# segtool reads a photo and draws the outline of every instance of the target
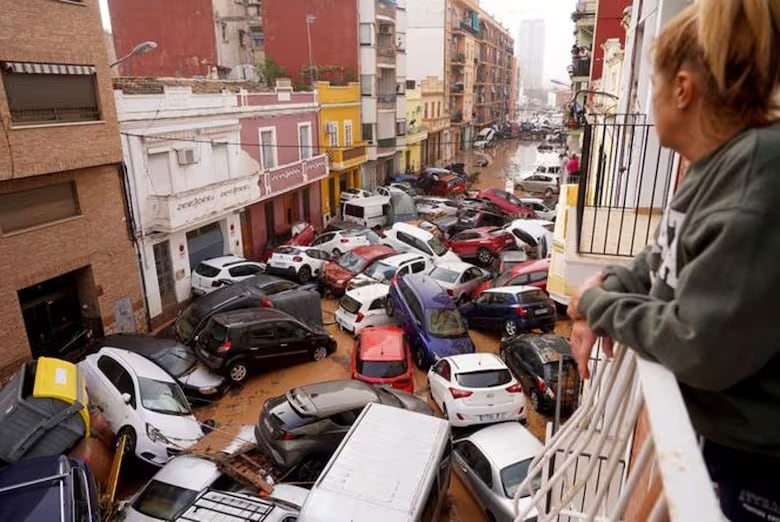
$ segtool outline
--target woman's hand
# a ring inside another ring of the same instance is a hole
[[[579,373],[582,379],[590,379],[589,362],[593,346],[598,338],[595,332],[589,326],[585,320],[578,320],[573,323],[570,339],[573,356],[577,364]],[[604,337],[602,340],[602,348],[605,354],[609,357],[613,357],[613,343],[612,339]]]
[[[579,313],[578,309],[581,297],[588,289],[595,288],[601,285],[604,280],[604,275],[602,272],[598,272],[585,281],[575,292],[570,301],[567,311],[568,316],[575,322],[584,318],[582,314]]]

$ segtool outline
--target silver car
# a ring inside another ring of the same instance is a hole
[[[460,305],[469,300],[472,293],[487,280],[492,279],[492,274],[486,270],[480,268],[468,263],[459,261],[455,262],[446,261],[437,263],[435,268],[430,272],[430,276],[443,288],[456,304]]]
[[[519,188],[526,192],[533,193],[542,193],[546,197],[550,197],[558,193],[560,189],[559,182],[559,175],[536,172],[535,173],[515,183],[517,189]]]
[[[499,522],[511,522],[515,520],[512,500],[517,489],[526,477],[533,458],[543,449],[543,445],[527,430],[518,422],[506,422],[481,429],[470,435],[456,441],[453,447],[453,467],[458,476],[471,492],[483,509],[488,520]],[[530,502],[529,493],[523,492],[519,505],[520,511],[524,510]],[[532,484],[535,491],[541,484],[541,473]],[[537,514],[535,510],[531,510],[525,520],[534,520]]]

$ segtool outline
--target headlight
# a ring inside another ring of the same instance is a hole
[[[204,395],[211,395],[217,393],[218,389],[215,387],[205,387],[199,389],[199,392]]]
[[[165,436],[163,436],[159,429],[147,423],[146,426],[146,432],[149,439],[153,442],[157,442],[166,443],[167,441]]]

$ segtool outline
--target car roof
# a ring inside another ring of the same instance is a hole
[[[95,346],[102,347],[109,347],[118,348],[144,354],[155,354],[161,352],[166,352],[181,344],[177,340],[172,338],[158,337],[147,334],[123,333],[109,335],[101,339],[95,340]]]
[[[499,370],[507,368],[505,364],[499,357],[492,353],[472,353],[468,354],[462,354],[446,357],[447,360],[451,362],[452,366],[456,373],[460,373],[484,370]]]
[[[181,455],[172,459],[154,475],[152,479],[168,484],[174,485],[199,492],[213,483],[222,475],[215,463],[209,460],[190,455]]]
[[[525,202],[532,203],[536,203],[544,205],[545,204],[543,199],[539,198],[520,197],[522,198],[518,198],[520,201]]]
[[[572,357],[571,347],[568,341],[563,337],[552,334],[534,335],[536,334],[527,334],[516,337],[516,341],[521,341],[531,345],[542,357],[547,362],[553,361],[557,362],[561,357],[568,358]]]
[[[407,223],[401,222],[393,224],[392,229],[398,231],[404,232],[409,234],[416,235],[419,237],[424,238],[424,240],[428,240],[434,236],[431,233],[419,227],[414,226]]]
[[[466,262],[460,261],[444,261],[442,262],[436,263],[436,268],[442,268],[460,273],[464,272],[470,268],[474,267],[475,265]]]
[[[350,200],[343,204],[347,205],[363,207],[380,204],[387,204],[390,202],[390,198],[386,196],[376,195],[377,196],[372,196]]]
[[[413,291],[422,302],[424,309],[452,309],[456,307],[449,296],[436,280],[429,275],[419,274],[409,274],[402,276],[401,281],[405,282]]]
[[[347,291],[346,294],[355,299],[361,302],[376,299],[376,298],[386,296],[389,291],[389,287],[387,284],[380,283],[363,286],[352,290]]]
[[[256,307],[252,308],[246,308],[223,312],[216,314],[211,318],[223,325],[233,327],[240,327],[244,325],[273,320],[286,319],[293,319],[290,315],[278,309],[262,307]]]
[[[536,287],[532,286],[522,285],[516,285],[512,286],[506,286],[489,289],[484,292],[493,293],[523,293],[533,291],[539,291],[540,289]]]
[[[377,245],[366,245],[357,247],[349,251],[362,258],[375,258],[391,254],[396,253],[395,249],[383,244],[379,244]]]
[[[404,333],[401,328],[394,326],[384,326],[382,327],[372,327],[364,328],[359,334],[360,342],[360,358],[364,360],[375,361],[391,361],[404,360],[406,356],[404,337]]]
[[[422,254],[414,252],[407,252],[389,256],[381,260],[382,263],[397,267],[406,262],[413,260],[425,260],[425,256]]]
[[[474,443],[499,471],[505,467],[536,456],[543,448],[543,444],[518,422],[506,422],[482,428],[466,438]]]
[[[232,255],[222,256],[203,260],[202,263],[216,268],[223,268],[230,265],[246,261],[246,259],[244,258]]]
[[[351,379],[342,379],[305,385],[291,389],[287,393],[288,400],[293,399],[296,407],[301,409],[305,414],[323,417],[344,411],[364,407],[367,403],[376,401],[378,397],[377,393],[371,385],[363,382]]]
[[[164,382],[172,383],[176,382],[169,374],[158,365],[149,359],[136,353],[121,349],[110,347],[102,347],[96,355],[107,354],[125,363],[125,365],[131,368],[137,377],[142,377]]]

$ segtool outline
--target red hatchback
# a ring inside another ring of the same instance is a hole
[[[476,289],[472,294],[472,298],[476,298],[479,294],[488,289],[509,286],[531,286],[539,288],[546,292],[546,287],[550,262],[549,258],[540,260],[528,261],[517,265],[501,274],[493,280],[485,283]]]
[[[354,347],[351,368],[351,378],[371,384],[385,384],[410,393],[414,393],[413,368],[411,352],[403,330],[394,326],[368,327],[361,330],[356,339]]]
[[[466,185],[463,179],[459,176],[450,174],[451,175],[446,175],[440,176],[438,180],[434,182],[431,188],[431,194],[439,196],[452,196],[465,194],[466,190]]]
[[[340,256],[338,260],[329,262],[324,265],[321,271],[321,275],[322,281],[326,288],[334,295],[343,295],[350,280],[357,275],[361,273],[372,262],[398,253],[392,248],[385,245],[367,245],[358,247]]]
[[[465,230],[456,234],[449,239],[446,243],[455,253],[464,258],[477,258],[480,263],[486,264],[490,262],[493,257],[499,254],[502,250],[515,246],[515,242],[511,233],[507,232],[505,229],[492,227],[482,227]]]
[[[526,205],[518,198],[509,192],[495,188],[489,188],[483,190],[478,194],[478,198],[486,200],[499,207],[501,210],[510,215],[522,218],[536,218],[534,210],[530,207]]]
[[[314,227],[310,224],[306,222],[300,222],[293,225],[287,233],[276,234],[274,245],[267,246],[261,257],[262,262],[267,262],[273,253],[274,248],[281,246],[309,246],[314,241],[316,234]]]

